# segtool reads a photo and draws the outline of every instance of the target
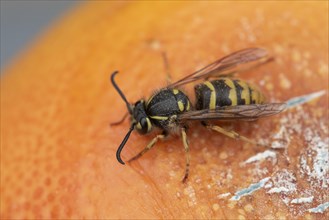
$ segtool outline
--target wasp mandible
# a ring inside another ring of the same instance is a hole
[[[125,164],[121,158],[121,152],[129,138],[133,130],[137,130],[141,134],[150,133],[154,127],[158,127],[163,132],[154,137],[144,149],[135,156],[127,161],[130,162],[140,157],[149,150],[161,139],[174,132],[180,132],[185,150],[186,158],[185,174],[182,181],[184,182],[188,179],[190,162],[189,147],[186,131],[188,127],[188,121],[197,120],[201,121],[203,125],[212,130],[216,131],[232,138],[239,139],[250,143],[257,144],[256,142],[233,131],[229,131],[219,126],[210,123],[214,120],[254,120],[279,113],[285,109],[286,103],[266,103],[265,96],[254,86],[244,81],[231,78],[236,74],[248,70],[250,68],[242,68],[243,64],[253,64],[252,68],[263,64],[271,60],[266,50],[261,48],[248,48],[233,53],[220,59],[189,75],[159,90],[147,100],[142,99],[133,104],[129,103],[123,93],[115,82],[116,70],[111,76],[111,82],[123,100],[126,104],[131,120],[131,125],[128,132],[119,146],[116,153],[116,158],[121,164]],[[186,84],[197,81],[198,80],[205,80],[194,87],[195,91],[196,103],[192,105],[187,95],[178,88]],[[126,114],[122,120],[113,124],[118,124],[122,122],[128,114]],[[214,78],[211,82],[208,78]]]

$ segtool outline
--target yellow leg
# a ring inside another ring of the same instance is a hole
[[[160,134],[162,135],[158,135],[154,138],[152,140],[144,149],[135,156],[132,158],[128,160],[128,163],[139,158],[148,151],[157,143],[159,139],[164,139],[166,136],[166,134]]]
[[[186,129],[185,128],[181,128],[181,131],[183,143],[185,151],[186,157],[186,161],[185,174],[182,180],[183,183],[185,183],[188,178],[189,172],[190,160],[189,147],[186,133]]]
[[[208,125],[207,123],[206,127],[209,129],[216,131],[225,135],[234,139],[245,141],[245,142],[260,146],[266,146],[268,145],[261,144],[254,141],[246,137],[240,135],[234,131],[229,131],[221,127],[213,125]]]

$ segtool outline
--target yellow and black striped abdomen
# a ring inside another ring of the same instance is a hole
[[[241,105],[256,104],[261,104],[265,102],[265,98],[263,94],[256,87],[249,84],[243,81],[227,78],[222,78],[218,80],[208,81],[204,82],[195,86],[196,102],[196,110],[207,109],[215,109],[216,107],[229,106]]]

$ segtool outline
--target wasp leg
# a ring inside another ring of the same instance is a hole
[[[144,149],[135,156],[128,160],[128,163],[139,158],[152,148],[158,141],[160,139],[164,139],[167,135],[167,133],[162,133],[164,134],[158,135],[154,138],[152,140]]]
[[[165,52],[162,52],[162,56],[164,64],[166,74],[167,78],[167,83],[170,84],[171,84],[172,79],[171,76],[170,71],[169,64],[167,56]]]
[[[248,138],[241,135],[234,131],[229,131],[219,126],[207,124],[203,123],[207,128],[218,132],[223,134],[234,139],[241,140],[246,142],[252,144],[260,146],[266,146],[268,145],[261,144],[254,141]]]
[[[128,111],[122,118],[121,120],[120,118],[120,120],[116,122],[110,123],[110,126],[115,126],[120,124],[127,118],[128,114]]]
[[[183,143],[185,151],[186,157],[186,161],[185,174],[182,180],[183,183],[185,183],[188,178],[189,173],[190,161],[189,146],[186,133],[186,128],[181,128],[181,131]]]

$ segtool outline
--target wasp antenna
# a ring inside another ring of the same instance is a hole
[[[133,124],[132,125],[128,132],[124,138],[122,142],[118,148],[116,153],[116,157],[118,161],[119,162],[124,165],[125,164],[121,158],[121,152],[123,148],[128,140],[132,131],[133,131],[136,124],[135,123]]]
[[[120,89],[116,83],[114,79],[116,75],[117,73],[118,75],[118,71],[114,71],[111,76],[111,81],[114,87],[117,91],[126,104],[129,112],[132,113],[132,109],[130,104],[127,100],[123,93]]]

